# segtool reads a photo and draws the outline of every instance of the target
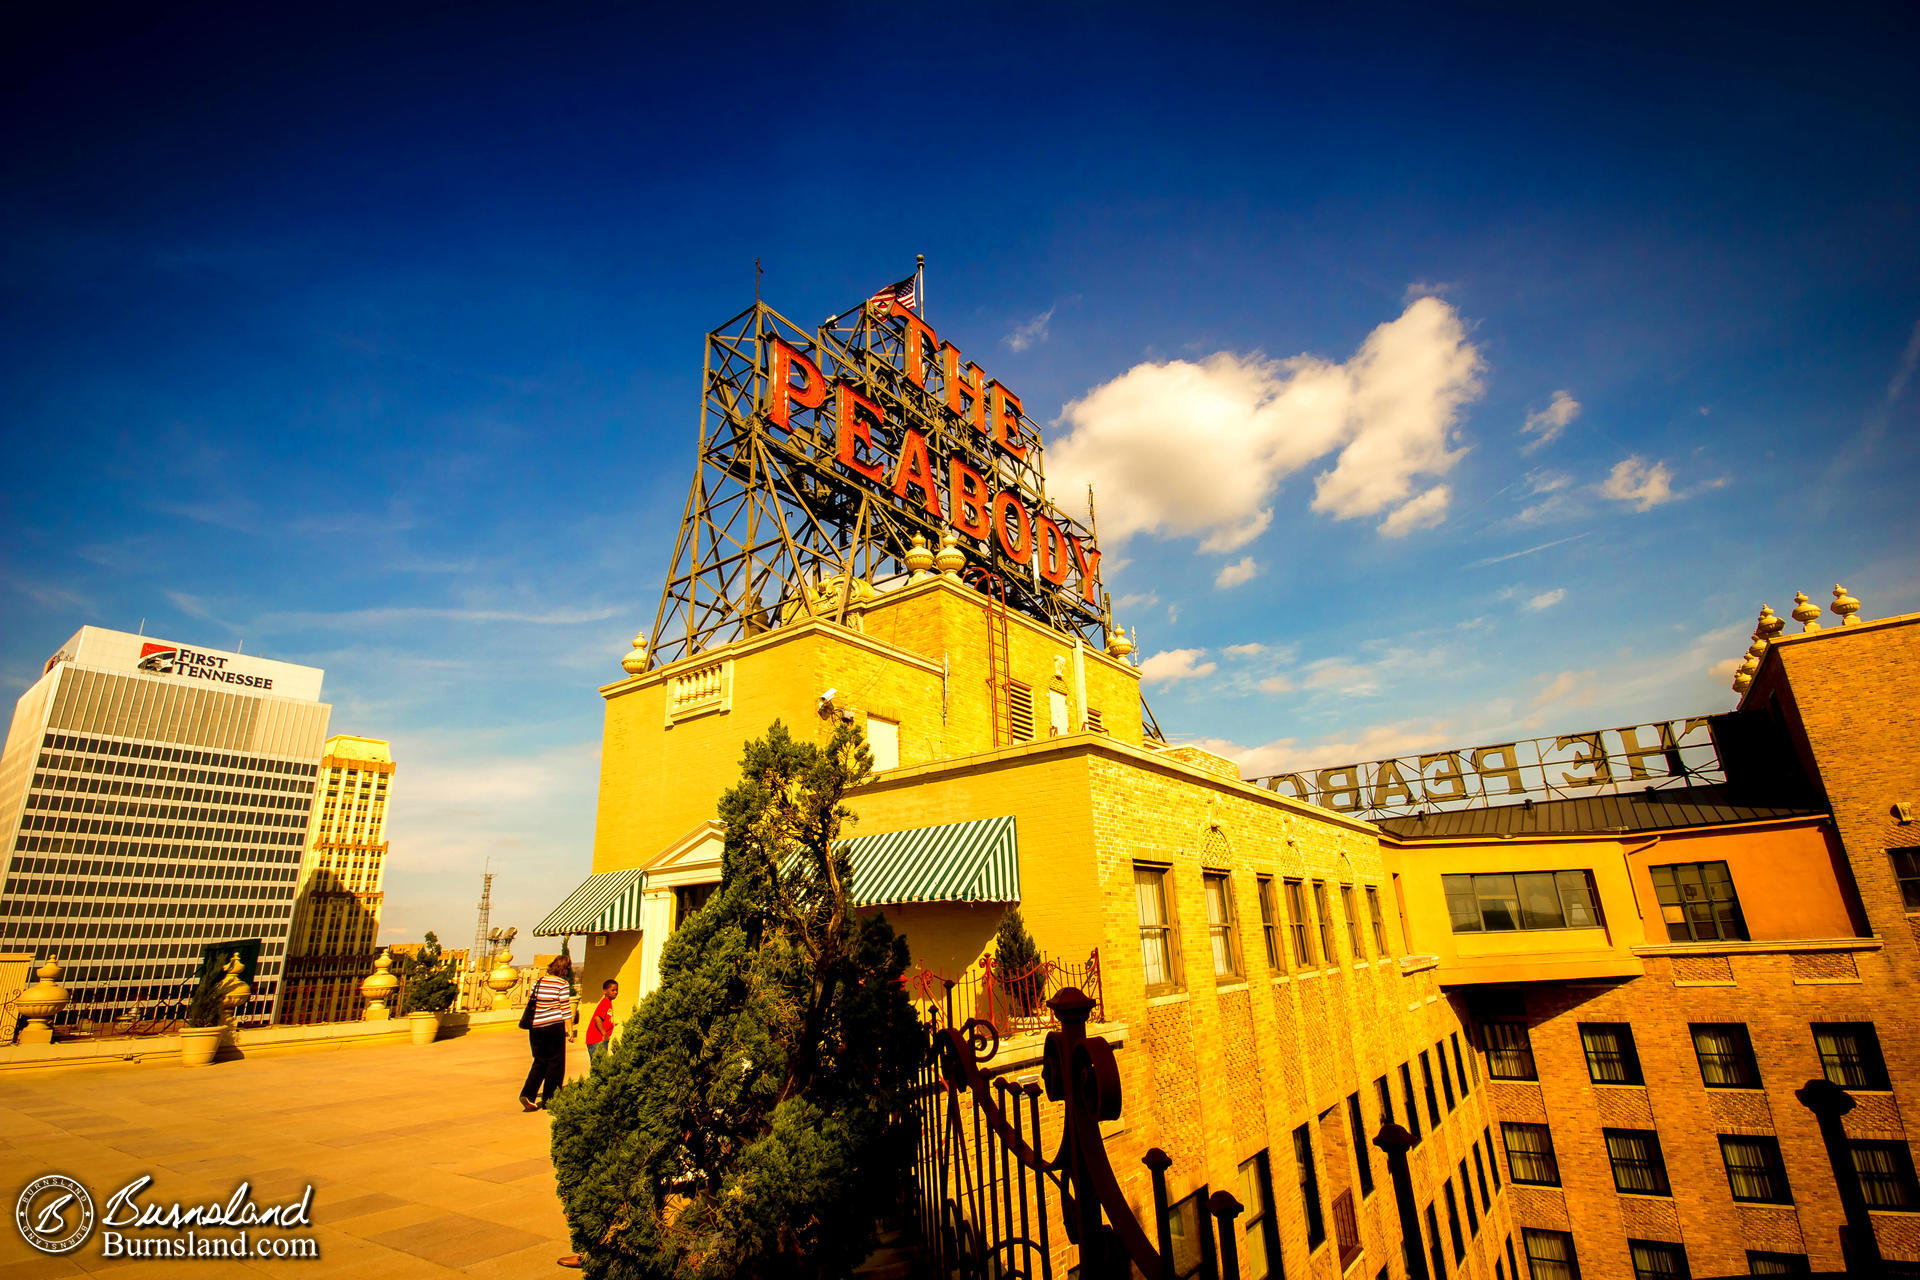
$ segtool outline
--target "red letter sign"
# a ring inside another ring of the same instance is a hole
[[[772,424],[783,429],[790,429],[790,413],[793,402],[810,409],[823,406],[826,394],[826,384],[818,367],[788,344],[776,337],[769,339],[769,360],[766,415]],[[796,387],[790,379],[795,371],[801,373],[801,383]]]
[[[1027,448],[1019,442],[1017,424],[1021,411],[1020,401],[1002,385],[996,382],[990,388],[991,414],[994,440],[1013,457],[1023,458]]]
[[[956,530],[972,538],[984,540],[990,535],[991,528],[987,507],[988,489],[981,474],[955,455],[950,461],[950,481],[949,488],[950,522]]]
[[[896,313],[904,317],[905,327],[904,363],[906,376],[916,387],[925,388],[926,360],[929,351],[937,351],[939,347],[938,339],[931,327],[909,311],[901,309]]]
[[[1089,604],[1099,606],[1097,570],[1102,553],[1099,549],[1088,550],[1076,536],[1068,534],[1068,542],[1079,570],[1081,593]]]
[[[836,388],[837,414],[836,459],[854,473],[877,483],[885,483],[884,467],[859,461],[857,445],[864,445],[869,452],[874,452],[868,422],[879,424],[886,421],[884,408],[853,389],[849,383],[841,381]]]
[[[942,516],[937,489],[933,477],[925,436],[917,430],[906,429],[891,490],[904,499],[908,488],[918,488],[923,495],[922,504],[929,515],[937,519]]]
[[[1002,490],[996,494],[992,504],[994,525],[1001,545],[1009,557],[1023,565],[1030,562],[1034,548],[1031,525],[1027,511],[1016,495],[1010,490]],[[1010,537],[1006,514],[1009,509],[1018,517],[1019,537],[1017,541]]]
[[[966,366],[968,376],[963,379],[960,370],[960,351],[950,344],[943,344],[942,349],[948,409],[954,413],[967,417],[983,435],[987,431],[984,412],[983,371],[976,365],[970,363]],[[962,397],[968,402],[963,406]]]
[[[1038,533],[1039,570],[1043,579],[1056,585],[1064,585],[1070,569],[1068,550],[1064,535],[1057,525],[1047,517],[1041,514],[1035,521]]]

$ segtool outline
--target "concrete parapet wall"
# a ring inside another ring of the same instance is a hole
[[[74,1040],[45,1045],[0,1045],[0,1072],[130,1062],[177,1062],[180,1052],[179,1035]],[[401,1016],[390,1020],[274,1026],[240,1031],[238,1039],[239,1057],[285,1050],[343,1047],[400,1040],[409,1037],[409,1020]],[[451,1013],[443,1016],[441,1035],[444,1039],[481,1031],[518,1030],[519,1010],[503,1010],[469,1014]]]

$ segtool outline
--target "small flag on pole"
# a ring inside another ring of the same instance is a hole
[[[868,300],[868,306],[871,311],[883,316],[892,314],[895,308],[912,311],[916,303],[916,280],[914,276],[909,277],[881,288]]]

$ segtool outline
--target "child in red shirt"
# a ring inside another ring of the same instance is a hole
[[[603,984],[603,997],[594,1010],[587,1027],[586,1042],[590,1065],[606,1047],[614,1030],[614,1026],[611,1009],[613,1000],[618,996],[619,988],[616,980],[608,979]]]

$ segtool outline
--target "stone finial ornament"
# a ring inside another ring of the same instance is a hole
[[[915,534],[910,548],[904,557],[904,562],[910,573],[909,583],[916,583],[924,581],[932,576],[930,570],[936,559],[935,554],[928,548],[924,534]]]
[[[942,577],[957,578],[966,561],[965,554],[958,545],[956,535],[950,530],[943,535],[940,548],[933,561],[934,567]]]
[[[39,981],[20,992],[15,1001],[16,1010],[25,1023],[17,1035],[20,1044],[51,1044],[54,1038],[50,1022],[70,1003],[70,993],[57,982],[65,970],[55,957],[50,958],[35,971]]]
[[[1128,637],[1124,627],[1116,627],[1109,634],[1105,651],[1112,657],[1125,661],[1130,653],[1134,651],[1134,644]]]
[[[1803,632],[1816,632],[1822,629],[1818,620],[1822,611],[1819,605],[1811,603],[1805,592],[1796,592],[1794,609],[1790,612],[1792,617],[1803,624]]]
[[[1859,601],[1848,594],[1843,586],[1836,584],[1833,589],[1834,599],[1830,607],[1832,613],[1840,617],[1842,626],[1859,625],[1860,619],[1856,616],[1861,606]]]
[[[1784,630],[1785,621],[1774,613],[1769,605],[1763,605],[1757,623],[1756,634],[1760,639],[1770,642]]]
[[[631,651],[621,659],[621,667],[630,675],[638,675],[646,670],[649,658],[647,633],[640,631],[633,638]]]
[[[399,979],[390,972],[392,964],[390,950],[384,949],[375,962],[374,972],[361,983],[361,992],[368,1002],[362,1020],[373,1021],[389,1020],[391,1013],[387,1002],[399,984]]]
[[[486,985],[493,991],[492,1008],[498,1010],[510,1008],[510,992],[518,981],[518,972],[512,965],[513,956],[510,950],[502,949],[496,956],[496,966],[487,976]]]

